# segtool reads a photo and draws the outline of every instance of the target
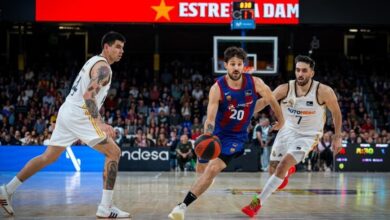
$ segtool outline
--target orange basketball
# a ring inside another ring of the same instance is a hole
[[[221,151],[221,143],[218,137],[214,135],[203,134],[196,139],[195,144],[195,152],[198,157],[204,160],[209,160],[214,159],[218,157]]]

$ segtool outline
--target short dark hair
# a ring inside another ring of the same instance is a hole
[[[311,57],[303,55],[299,55],[297,56],[296,56],[295,60],[295,64],[297,64],[299,62],[303,62],[307,64],[309,64],[310,68],[314,70],[315,66],[315,62]]]
[[[124,43],[126,42],[126,41],[125,37],[121,34],[117,32],[111,31],[107,33],[102,37],[101,43],[101,47],[102,49],[104,48],[104,44],[106,44],[106,43],[111,46],[111,45],[115,43],[116,40],[120,41]]]
[[[244,61],[246,61],[247,57],[247,53],[241,48],[240,47],[232,46],[233,47],[228,47],[224,52],[224,61],[227,63],[231,58],[236,57],[242,59]]]

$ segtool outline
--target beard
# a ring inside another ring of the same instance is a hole
[[[304,86],[308,84],[310,80],[310,78],[305,78],[307,79],[303,78],[297,78],[297,80],[296,81],[299,86]]]
[[[236,81],[240,80],[240,79],[242,75],[239,71],[235,71],[232,73],[228,73],[229,78],[234,81]]]

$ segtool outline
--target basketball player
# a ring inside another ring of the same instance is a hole
[[[129,218],[130,214],[119,209],[113,205],[113,191],[116,178],[121,151],[113,139],[115,133],[112,127],[104,123],[99,113],[99,109],[103,104],[111,83],[112,73],[110,65],[120,60],[124,51],[125,37],[117,32],[109,32],[103,36],[101,43],[102,49],[101,54],[93,57],[86,62],[74,82],[70,92],[65,101],[59,110],[56,125],[46,151],[42,154],[30,160],[18,174],[7,184],[0,187],[0,205],[8,214],[13,215],[14,213],[11,202],[12,196],[16,189],[25,181],[30,177],[43,168],[57,160],[64,151],[66,147],[72,145],[72,143],[79,139],[94,149],[105,155],[105,160],[103,178],[104,189],[101,202],[97,210],[96,216],[106,218]]]
[[[290,81],[277,87],[273,93],[276,99],[281,101],[281,106],[284,118],[286,118],[286,124],[278,133],[272,149],[270,159],[274,174],[270,176],[263,189],[261,194],[255,196],[250,204],[241,210],[250,217],[254,217],[270,195],[280,186],[284,179],[289,168],[300,162],[318,142],[323,133],[323,129],[326,117],[326,107],[331,111],[335,130],[332,146],[336,155],[341,148],[341,127],[342,123],[341,114],[337,98],[332,88],[317,81],[313,80],[315,63],[310,57],[298,55],[295,59],[295,71],[296,79]],[[260,100],[255,110],[260,110],[266,105],[265,100]]]
[[[242,48],[234,47],[229,47],[224,52],[224,66],[227,70],[227,74],[218,78],[210,90],[207,112],[207,118],[204,125],[204,130],[206,134],[213,134],[219,137],[222,144],[221,153],[218,158],[208,161],[199,159],[197,167],[198,170],[204,171],[202,175],[197,179],[184,199],[184,201],[176,206],[168,216],[170,219],[179,220],[185,219],[184,218],[186,208],[202,194],[206,191],[211,184],[215,176],[219,174],[229,163],[234,158],[241,156],[244,150],[244,143],[248,137],[247,128],[254,112],[256,103],[260,96],[270,104],[278,119],[279,123],[276,123],[274,129],[278,129],[283,126],[284,121],[281,109],[268,86],[259,78],[254,78],[249,74],[243,73],[244,63],[247,57],[247,53]]]

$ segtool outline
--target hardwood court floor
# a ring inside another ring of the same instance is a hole
[[[290,179],[290,183],[285,190],[274,193],[264,205],[256,219],[390,219],[390,173],[297,173]],[[16,215],[10,218],[0,215],[0,219],[95,219],[96,206],[100,201],[102,184],[101,173],[45,172],[40,172],[20,187],[14,196],[13,205]],[[114,201],[119,207],[132,213],[133,219],[152,220],[168,219],[167,215],[176,204],[182,200],[196,176],[193,172],[184,173],[166,172],[120,172],[117,181]],[[191,205],[187,212],[186,219],[249,219],[240,212],[241,207],[249,202],[254,192],[258,191],[263,187],[268,175],[264,173],[221,173],[207,192]],[[0,172],[0,185],[10,180],[16,173],[9,172]]]

